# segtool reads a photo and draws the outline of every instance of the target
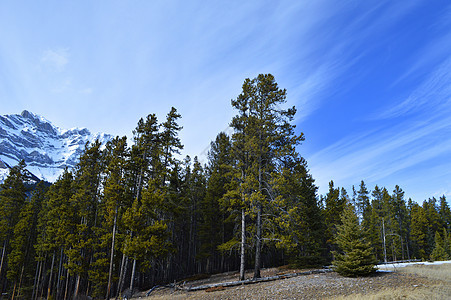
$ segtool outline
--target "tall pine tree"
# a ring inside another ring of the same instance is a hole
[[[247,191],[244,198],[250,210],[251,215],[255,218],[255,251],[254,278],[260,277],[262,243],[263,239],[263,226],[262,218],[265,207],[272,208],[271,200],[272,198],[270,184],[273,178],[271,174],[275,169],[276,164],[280,163],[281,158],[293,152],[294,147],[304,139],[303,135],[294,135],[294,125],[290,124],[296,112],[294,107],[285,110],[280,107],[286,102],[286,89],[280,89],[272,74],[261,74],[252,80],[246,79],[242,87],[242,92],[236,100],[232,100],[232,106],[238,110],[238,114],[232,121],[232,126],[236,131],[233,137],[241,152],[238,158],[243,169],[243,183]]]

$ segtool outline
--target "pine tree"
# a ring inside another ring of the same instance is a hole
[[[14,228],[14,234],[11,241],[11,252],[8,258],[8,267],[7,278],[14,284],[12,295],[13,299],[17,294],[17,297],[23,296],[23,286],[28,290],[32,283],[29,279],[33,276],[34,256],[34,251],[33,246],[36,242],[36,230],[38,215],[41,209],[42,203],[47,189],[43,182],[39,182],[28,201],[27,200],[19,214],[18,221]],[[29,292],[27,296],[30,297]]]
[[[107,143],[105,151],[106,170],[102,201],[99,210],[100,223],[96,232],[99,242],[94,264],[95,268],[90,271],[90,277],[93,282],[93,289],[98,295],[102,295],[106,287],[107,292],[107,300],[112,293],[111,290],[114,284],[113,279],[114,255],[121,246],[119,240],[123,242],[125,232],[123,232],[120,220],[125,209],[131,205],[131,190],[127,183],[127,173],[129,153],[125,136],[121,138],[117,137],[111,141]],[[107,251],[101,251],[108,248],[109,254],[107,258]],[[94,292],[93,296],[98,296]]]
[[[192,267],[194,267],[198,258],[199,248],[199,228],[201,207],[200,207],[205,197],[206,189],[206,180],[203,167],[198,160],[197,155],[193,161],[193,167],[190,182],[190,235],[190,242],[189,253],[192,257]]]
[[[393,212],[394,218],[393,223],[394,221],[395,226],[393,234],[395,239],[394,240],[397,254],[404,260],[405,258],[405,244],[406,243],[402,242],[407,240],[408,225],[408,214],[406,205],[406,201],[404,199],[404,191],[396,184],[392,197],[393,201]]]
[[[429,257],[434,247],[435,232],[442,230],[443,226],[439,213],[439,208],[437,204],[437,198],[433,197],[423,202],[423,208],[427,222],[427,228],[425,233],[426,235],[426,241],[427,243],[424,248],[426,257]]]
[[[189,234],[189,230],[190,226],[189,222],[190,218],[189,213],[189,184],[188,184],[191,172],[191,167],[189,163],[184,165],[178,160],[174,160],[170,171],[167,175],[167,185],[161,190],[165,191],[162,219],[166,221],[168,227],[169,237],[171,247],[167,257],[165,259],[165,263],[164,276],[165,280],[172,280],[190,272],[187,268],[186,260],[188,253],[188,243],[186,238]]]
[[[365,227],[366,227],[365,223],[368,222],[369,218],[370,218],[371,210],[369,198],[369,193],[363,180],[362,180],[360,184],[360,187],[358,191],[357,190],[356,207],[357,213],[359,217],[359,222]]]
[[[2,280],[6,263],[8,257],[10,242],[14,235],[14,229],[19,219],[19,214],[25,202],[26,196],[26,191],[24,183],[25,176],[24,172],[26,165],[23,159],[19,164],[11,168],[7,177],[0,186],[0,241],[2,246],[0,262],[0,286],[2,286]]]
[[[184,229],[188,209],[187,198],[182,195],[183,178],[181,167],[181,163],[176,157],[184,147],[180,139],[179,134],[183,127],[178,124],[181,116],[173,106],[170,111],[166,116],[166,120],[161,125],[161,133],[160,137],[161,145],[160,159],[161,165],[161,188],[165,194],[165,198],[164,219],[169,221],[167,223],[171,244],[175,246],[182,245],[177,249],[180,263],[184,252],[181,250],[184,246],[180,242],[183,238],[182,234]],[[176,262],[174,252],[170,251],[166,259],[166,273],[165,277],[169,279],[178,276],[177,272],[181,273],[185,270],[175,267]]]
[[[71,203],[71,199],[74,194],[73,177],[72,173],[66,169],[54,184],[50,186],[44,201],[41,213],[39,214],[37,243],[35,247],[40,265],[41,274],[45,275],[47,266],[49,269],[48,279],[40,278],[38,282],[35,295],[38,296],[38,292],[41,294],[45,294],[43,283],[46,282],[46,294],[48,299],[54,294],[56,266],[59,258],[62,264],[61,255],[57,255],[69,249],[69,241],[68,236],[72,234],[76,231],[77,221],[77,213]],[[67,266],[65,264],[66,274],[66,278],[70,277]],[[47,257],[51,261],[50,268],[47,264]]]
[[[200,203],[200,208],[201,218],[199,226],[200,251],[198,256],[205,261],[205,268],[208,273],[224,269],[224,253],[218,253],[218,246],[233,238],[233,224],[227,219],[230,214],[227,212],[227,208],[221,200],[227,191],[227,187],[230,186],[233,169],[233,161],[231,155],[231,142],[229,137],[224,132],[220,132],[217,136],[214,142],[211,143],[211,147],[208,154],[207,179],[205,196]]]
[[[381,237],[381,227],[380,229],[381,220],[377,213],[377,209],[371,204],[371,214],[366,224],[366,232],[367,238],[374,252],[373,253],[377,260],[382,260],[383,256],[383,251],[382,247],[383,245]],[[374,205],[374,200],[373,203]]]
[[[232,147],[231,152],[236,162],[236,172],[232,172],[232,180],[228,190],[224,195],[222,203],[228,207],[229,211],[236,207],[240,212],[240,271],[239,280],[245,280],[246,254],[246,218],[249,211],[249,199],[250,189],[247,183],[248,169],[250,165],[249,147],[245,144],[249,138],[249,106],[250,98],[246,93],[241,93],[236,100],[232,100],[232,106],[239,112],[232,120],[230,125],[234,130],[232,137]],[[232,239],[227,242],[220,247],[224,249],[225,244],[229,248],[235,246],[235,239]],[[243,85],[243,90],[245,89],[246,83],[249,84],[250,80],[246,79]]]
[[[161,161],[164,172],[163,180],[163,184],[166,185],[166,180],[171,171],[171,167],[175,164],[174,156],[176,154],[180,154],[180,150],[182,150],[183,146],[178,135],[183,128],[182,126],[178,125],[177,121],[182,117],[173,106],[170,111],[167,115],[165,122],[161,124],[162,130],[161,135],[162,157]]]
[[[133,202],[126,210],[121,219],[125,226],[127,233],[123,248],[124,257],[119,282],[119,290],[122,291],[126,274],[130,274],[127,270],[127,257],[133,259],[132,263],[129,289],[133,290],[137,273],[155,267],[157,257],[166,261],[159,264],[163,273],[162,280],[170,280],[174,277],[173,258],[172,253],[174,249],[169,243],[175,244],[178,232],[176,226],[179,211],[186,209],[181,196],[180,163],[175,157],[183,147],[178,136],[179,131],[183,128],[176,123],[180,117],[175,108],[171,108],[164,123],[159,124],[155,115],[151,114],[144,120],[140,119],[134,133],[134,144],[131,149],[130,153],[128,185],[132,187]],[[151,245],[152,249],[148,249],[144,252],[142,247]],[[151,238],[153,241],[140,243],[147,238]],[[171,241],[167,241],[167,233],[168,231]],[[169,250],[169,258],[165,257]]]
[[[443,235],[443,245],[444,249],[448,256],[448,259],[451,259],[451,232],[449,235],[448,233],[446,229],[447,228],[443,228],[442,237]]]
[[[37,208],[35,212],[35,219],[33,225],[35,231],[33,235],[34,239],[33,243],[32,241],[33,249],[29,250],[34,252],[32,258],[36,264],[30,262],[29,266],[35,266],[33,282],[32,281],[33,287],[30,298],[34,300],[42,286],[41,281],[41,275],[43,266],[45,262],[45,251],[44,247],[45,233],[45,218],[47,213],[45,205],[48,200],[49,187],[42,181],[38,183],[38,184],[33,194],[35,204]]]
[[[338,225],[338,230],[336,238],[340,251],[334,253],[335,259],[333,263],[336,271],[342,275],[352,277],[369,275],[375,272],[375,259],[372,253],[370,243],[366,242],[363,230],[354,211],[354,207],[348,203],[345,208],[342,215],[342,225]]]
[[[90,264],[93,260],[94,234],[93,229],[98,216],[98,204],[100,201],[101,176],[104,169],[104,164],[100,142],[97,140],[91,144],[87,143],[84,151],[80,158],[75,171],[74,190],[75,192],[70,201],[72,207],[76,212],[76,230],[69,233],[67,237],[67,248],[65,252],[68,258],[67,268],[76,275],[76,280],[74,292],[74,298],[78,296],[81,287],[88,287],[88,276],[90,268]]]
[[[125,180],[125,186],[129,187],[130,191],[130,202],[126,207],[119,221],[124,224],[124,229],[127,237],[123,237],[124,243],[121,248],[122,256],[118,287],[118,293],[121,294],[124,288],[128,286],[125,281],[129,273],[129,256],[134,254],[133,246],[129,244],[133,241],[135,233],[132,229],[141,227],[139,224],[133,224],[134,220],[133,213],[139,209],[144,188],[150,187],[152,189],[163,186],[163,179],[166,173],[162,169],[161,163],[162,149],[161,135],[160,130],[161,126],[158,122],[157,118],[155,114],[149,114],[145,120],[141,118],[138,122],[137,126],[133,132],[133,139],[134,143],[131,148],[127,165]],[[132,266],[132,272],[130,280],[130,289],[133,289],[133,285],[137,261],[132,257],[133,261]],[[138,217],[136,223],[140,222]]]
[[[200,257],[198,256],[199,250],[199,224],[201,220],[201,209],[200,204],[203,200],[205,196],[205,188],[206,180],[203,169],[196,156],[192,164],[191,159],[188,155],[184,161],[182,168],[182,173],[180,193],[176,192],[171,195],[174,199],[174,203],[178,203],[177,214],[177,219],[174,225],[176,226],[176,240],[173,242],[182,241],[182,243],[178,242],[179,246],[177,256],[179,261],[177,263],[186,266],[185,272],[191,274],[200,271],[201,267],[198,261]],[[170,180],[174,181],[175,177]]]
[[[382,188],[382,210],[381,214],[382,222],[381,227],[382,225],[383,230],[381,231],[383,235],[382,237],[385,241],[384,256],[388,257],[388,260],[393,261],[397,260],[397,246],[399,246],[399,238],[396,234],[397,230],[399,230],[399,226],[396,220],[395,209],[395,205],[393,197],[391,196],[386,188]]]
[[[383,242],[384,238],[383,234],[384,229],[382,223],[384,219],[385,222],[385,216],[383,211],[383,207],[384,195],[383,191],[377,184],[371,194],[372,195],[371,208],[371,215],[370,222],[368,230],[368,238],[373,248],[376,259],[380,261],[385,258],[384,244]]]
[[[155,114],[149,114],[145,121],[141,118],[138,122],[136,129],[133,132],[134,145],[132,147],[130,155],[130,162],[129,166],[131,173],[131,179],[132,183],[128,185],[133,187],[133,193],[136,198],[140,199],[142,189],[147,183],[149,179],[157,180],[159,185],[162,185],[163,175],[161,174],[162,170],[161,162],[162,148],[161,133],[159,132],[161,125],[159,125]]]
[[[135,198],[131,208],[127,209],[124,214],[123,219],[125,225],[133,234],[128,236],[126,244],[126,250],[127,256],[131,257],[135,260],[140,260],[143,270],[151,268],[152,258],[161,256],[166,253],[168,249],[167,235],[167,226],[164,220],[161,220],[157,217],[164,206],[164,195],[153,186],[150,186],[143,191],[142,201],[139,201]]]
[[[261,74],[252,80],[246,79],[242,87],[242,92],[236,100],[232,100],[232,106],[238,110],[238,114],[232,121],[231,125],[236,131],[233,137],[240,152],[237,158],[241,160],[240,167],[244,168],[242,174],[244,187],[247,192],[243,194],[246,201],[246,193],[249,208],[252,208],[252,214],[255,218],[255,253],[254,278],[260,278],[262,241],[263,231],[262,215],[265,207],[271,208],[271,196],[269,186],[272,179],[271,174],[280,158],[293,152],[295,147],[304,139],[303,135],[294,135],[294,125],[290,124],[294,117],[296,111],[294,107],[284,110],[279,107],[286,102],[286,89],[280,89],[271,74]]]
[[[303,158],[299,157],[295,159],[286,161],[284,166],[280,173],[274,180],[273,186],[277,194],[274,204],[275,208],[273,212],[276,217],[272,220],[274,227],[272,231],[278,233],[276,236],[278,241],[277,246],[287,250],[291,263],[299,267],[314,266],[322,265],[325,261],[322,255],[324,250],[323,237],[325,226],[323,216],[317,195],[317,188],[312,177],[308,172],[306,163]]]
[[[329,191],[323,199],[325,207],[324,212],[324,217],[326,226],[325,237],[326,245],[329,252],[337,250],[336,245],[335,238],[337,230],[337,225],[341,224],[341,215],[345,207],[348,200],[348,196],[345,189],[342,189],[340,198],[340,189],[334,187],[334,182],[331,180],[329,183]]]
[[[371,204],[372,208],[373,209],[377,212],[378,216],[380,216],[381,217],[383,213],[382,211],[383,207],[383,193],[381,189],[380,189],[378,185],[377,184],[371,194],[372,196],[372,200]]]
[[[445,196],[443,195],[444,196],[440,197],[440,203],[439,214],[443,225],[447,230],[447,231],[451,232],[451,211],[448,204]]]
[[[428,244],[427,236],[428,232],[428,221],[424,210],[422,206],[421,206],[416,203],[414,203],[411,210],[411,226],[410,224],[411,232],[411,239],[413,248],[413,252],[414,256],[419,258],[426,259],[428,258],[427,250]]]
[[[434,241],[435,245],[430,257],[431,257],[432,260],[437,261],[444,261],[449,259],[450,257],[448,253],[445,249],[445,241],[443,240],[447,240],[447,235],[445,230],[445,234],[443,239],[438,231],[435,234],[435,236]]]
[[[28,201],[24,206],[19,215],[19,219],[14,228],[14,234],[11,243],[11,252],[8,257],[8,266],[7,277],[13,284],[12,299],[16,294],[20,294],[20,284],[22,280],[26,257],[28,256],[29,245],[28,244],[32,227],[28,226],[32,223],[33,213],[33,203]]]

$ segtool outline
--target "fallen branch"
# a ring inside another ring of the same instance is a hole
[[[179,286],[175,287],[180,290],[189,291],[195,291],[204,290],[212,288],[225,287],[229,287],[243,285],[252,284],[271,281],[289,278],[305,275],[317,274],[330,272],[333,270],[327,269],[320,269],[314,270],[304,272],[292,273],[267,277],[265,277],[254,279],[248,279],[240,281],[226,282],[220,283],[185,287]]]

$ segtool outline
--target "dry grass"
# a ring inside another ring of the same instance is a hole
[[[396,289],[387,289],[382,291],[375,294],[369,294],[365,295],[357,294],[345,297],[339,297],[333,299],[342,299],[351,300],[364,299],[373,300],[406,299],[416,299],[420,300],[429,299],[450,299],[451,295],[451,289],[449,285],[437,285],[429,287],[419,287],[408,289],[404,288]]]
[[[451,299],[451,264],[444,264],[442,265],[415,265],[403,268],[399,268],[397,272],[415,275],[428,278],[437,282],[436,284],[429,286],[422,286],[414,285],[410,288],[397,288],[385,289],[373,294],[368,294],[364,295],[360,294],[356,294],[344,297],[333,298],[336,299],[344,299],[348,300],[357,299],[416,299]]]
[[[436,280],[441,280],[447,282],[451,285],[451,264],[447,264],[437,265],[414,265],[403,268],[398,269],[399,272],[414,274],[420,276],[425,277]]]

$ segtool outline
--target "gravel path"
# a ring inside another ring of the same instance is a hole
[[[269,282],[219,289],[209,292],[205,291],[190,292],[178,291],[168,288],[156,289],[149,297],[145,297],[143,293],[139,295],[141,299],[326,299],[358,293],[362,295],[379,291],[389,288],[398,288],[402,287],[415,289],[436,284],[439,282],[414,275],[402,273],[393,273],[379,272],[373,276],[362,278],[346,278],[333,272],[329,273],[301,276]],[[212,278],[217,282],[226,280],[233,274],[229,274],[219,278]],[[270,271],[265,272],[268,274],[275,273]],[[205,285],[205,281],[197,283]],[[236,280],[236,276],[232,278]]]

